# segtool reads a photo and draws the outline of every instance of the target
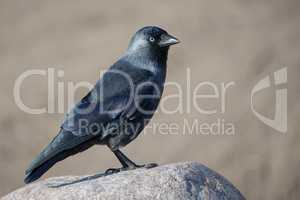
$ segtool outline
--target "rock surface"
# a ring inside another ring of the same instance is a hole
[[[223,177],[201,164],[193,162],[187,163],[180,163],[165,165],[150,169],[140,169],[128,171],[101,177],[58,177],[49,179],[31,184],[15,191],[2,198],[1,200],[54,200],[86,200],[93,199],[97,200],[103,199],[107,200],[128,199],[143,199],[147,200],[156,199],[167,200],[165,199],[176,200],[188,199],[205,200],[209,199],[216,200],[223,199],[234,200],[245,199],[237,189]]]

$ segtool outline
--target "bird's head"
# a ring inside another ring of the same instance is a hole
[[[179,43],[179,40],[173,36],[169,34],[164,30],[158,27],[154,26],[148,26],[142,28],[135,33],[130,42],[128,49],[130,51],[144,51],[149,53],[150,52],[167,52],[170,46]]]

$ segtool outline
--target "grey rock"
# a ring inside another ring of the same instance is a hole
[[[15,191],[0,199],[3,200],[90,200],[103,200],[132,199],[137,200],[142,199],[149,200],[154,199],[169,200],[180,200],[185,199],[192,200],[239,200],[245,199],[237,189],[228,181],[223,177],[205,166],[201,164],[192,162],[180,163],[165,165],[150,169],[138,169],[119,173],[101,177],[94,176],[76,177],[58,177],[49,179],[31,184]]]

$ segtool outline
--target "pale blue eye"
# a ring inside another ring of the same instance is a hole
[[[155,40],[155,38],[154,37],[150,37],[149,40],[150,42],[154,42]]]

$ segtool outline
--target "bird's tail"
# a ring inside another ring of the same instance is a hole
[[[32,182],[38,179],[52,167],[53,165],[69,156],[70,156],[70,152],[66,151],[62,151],[64,152],[59,153],[51,158],[40,165],[32,169],[26,171],[25,174],[24,182],[27,184]]]
[[[30,167],[26,170],[24,182],[27,184],[32,182],[38,179],[39,178],[50,169],[53,165],[62,160],[63,160],[68,157],[83,151],[95,144],[96,140],[92,140],[94,139],[92,138],[80,144],[79,144],[75,147],[62,150],[58,150],[54,148],[48,148],[46,147],[40,154],[32,163]]]

